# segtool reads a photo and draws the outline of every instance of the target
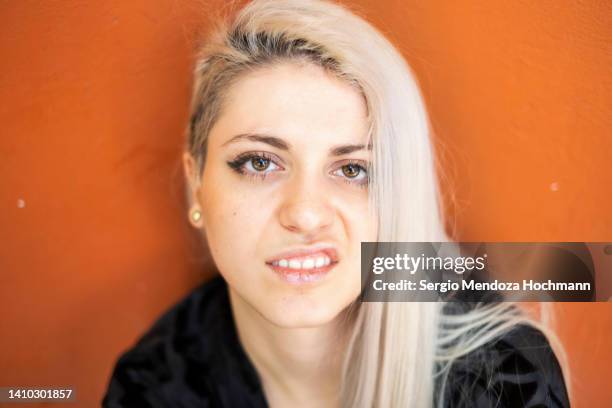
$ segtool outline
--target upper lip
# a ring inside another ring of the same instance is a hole
[[[278,261],[282,259],[288,259],[302,257],[308,257],[308,256],[322,253],[329,257],[332,263],[337,262],[339,258],[337,250],[332,246],[318,246],[314,247],[306,247],[298,248],[286,251],[279,254],[267,260],[266,263],[270,264],[275,261]]]

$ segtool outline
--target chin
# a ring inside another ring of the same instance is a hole
[[[263,315],[266,319],[277,326],[284,328],[307,328],[324,326],[332,322],[340,313],[344,309],[339,305],[326,303],[294,296],[284,296],[272,305],[269,306],[267,312]]]

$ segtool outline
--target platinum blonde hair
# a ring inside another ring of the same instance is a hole
[[[274,63],[293,61],[313,63],[353,85],[363,94],[367,107],[373,154],[370,191],[372,216],[377,217],[379,230],[378,240],[393,242],[447,241],[438,198],[437,181],[427,116],[419,89],[408,65],[392,44],[369,23],[338,4],[321,0],[254,0],[216,29],[200,50],[195,71],[191,118],[187,148],[197,162],[201,173],[206,154],[206,139],[221,111],[226,90],[245,73]],[[442,404],[445,379],[454,360],[479,347],[520,323],[527,323],[545,329],[512,304],[506,303],[480,307],[464,314],[447,314],[442,303],[360,303],[356,301],[351,307],[351,338],[344,362],[340,400],[344,407],[430,407]]]

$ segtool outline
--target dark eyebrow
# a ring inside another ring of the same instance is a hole
[[[339,156],[349,154],[353,152],[361,150],[366,150],[364,149],[370,150],[372,149],[372,145],[367,145],[359,144],[357,145],[345,145],[336,147],[332,149],[331,150],[331,155],[335,156]]]
[[[247,140],[264,143],[268,144],[279,149],[287,151],[290,150],[290,145],[282,139],[277,137],[268,135],[251,133],[243,133],[235,136],[221,146],[223,146],[242,140]],[[353,152],[366,149],[368,150],[372,150],[372,145],[354,144],[356,145],[342,145],[331,149],[329,153],[333,156],[340,156],[352,153]]]
[[[265,143],[282,150],[288,151],[290,149],[290,145],[283,140],[277,137],[266,135],[257,134],[249,133],[244,134],[239,134],[223,144],[223,146],[241,140],[245,139],[257,142]]]

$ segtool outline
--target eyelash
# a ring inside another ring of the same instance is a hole
[[[249,171],[245,169],[245,165],[250,161],[254,159],[264,159],[282,170],[284,169],[279,163],[281,161],[274,156],[264,152],[250,152],[239,155],[234,159],[227,162],[228,166],[238,174],[256,179],[263,180],[271,173],[279,170],[263,171]],[[368,185],[368,170],[366,165],[362,161],[350,160],[346,160],[336,167],[332,173],[334,176],[341,178],[344,183],[362,188],[366,188]],[[343,167],[350,165],[356,166],[360,172],[359,174],[365,173],[365,182],[355,182],[354,179],[335,175],[336,172],[341,171]]]
[[[252,172],[245,169],[245,164],[254,159],[263,159],[272,163],[278,167],[282,169],[282,167],[277,162],[280,160],[277,160],[272,156],[264,152],[248,152],[250,153],[245,153],[238,156],[233,160],[227,162],[230,168],[237,172],[238,174],[263,180],[268,176],[271,171],[258,171]]]
[[[335,168],[333,172],[334,176],[336,172],[341,171],[343,167],[351,165],[356,166],[359,170],[359,175],[364,174],[365,176],[364,181],[355,181],[355,178],[352,179],[347,177],[341,176],[335,176],[341,178],[342,181],[350,185],[356,186],[360,188],[366,188],[369,183],[369,178],[367,166],[362,161],[350,160],[342,161],[341,164]]]

